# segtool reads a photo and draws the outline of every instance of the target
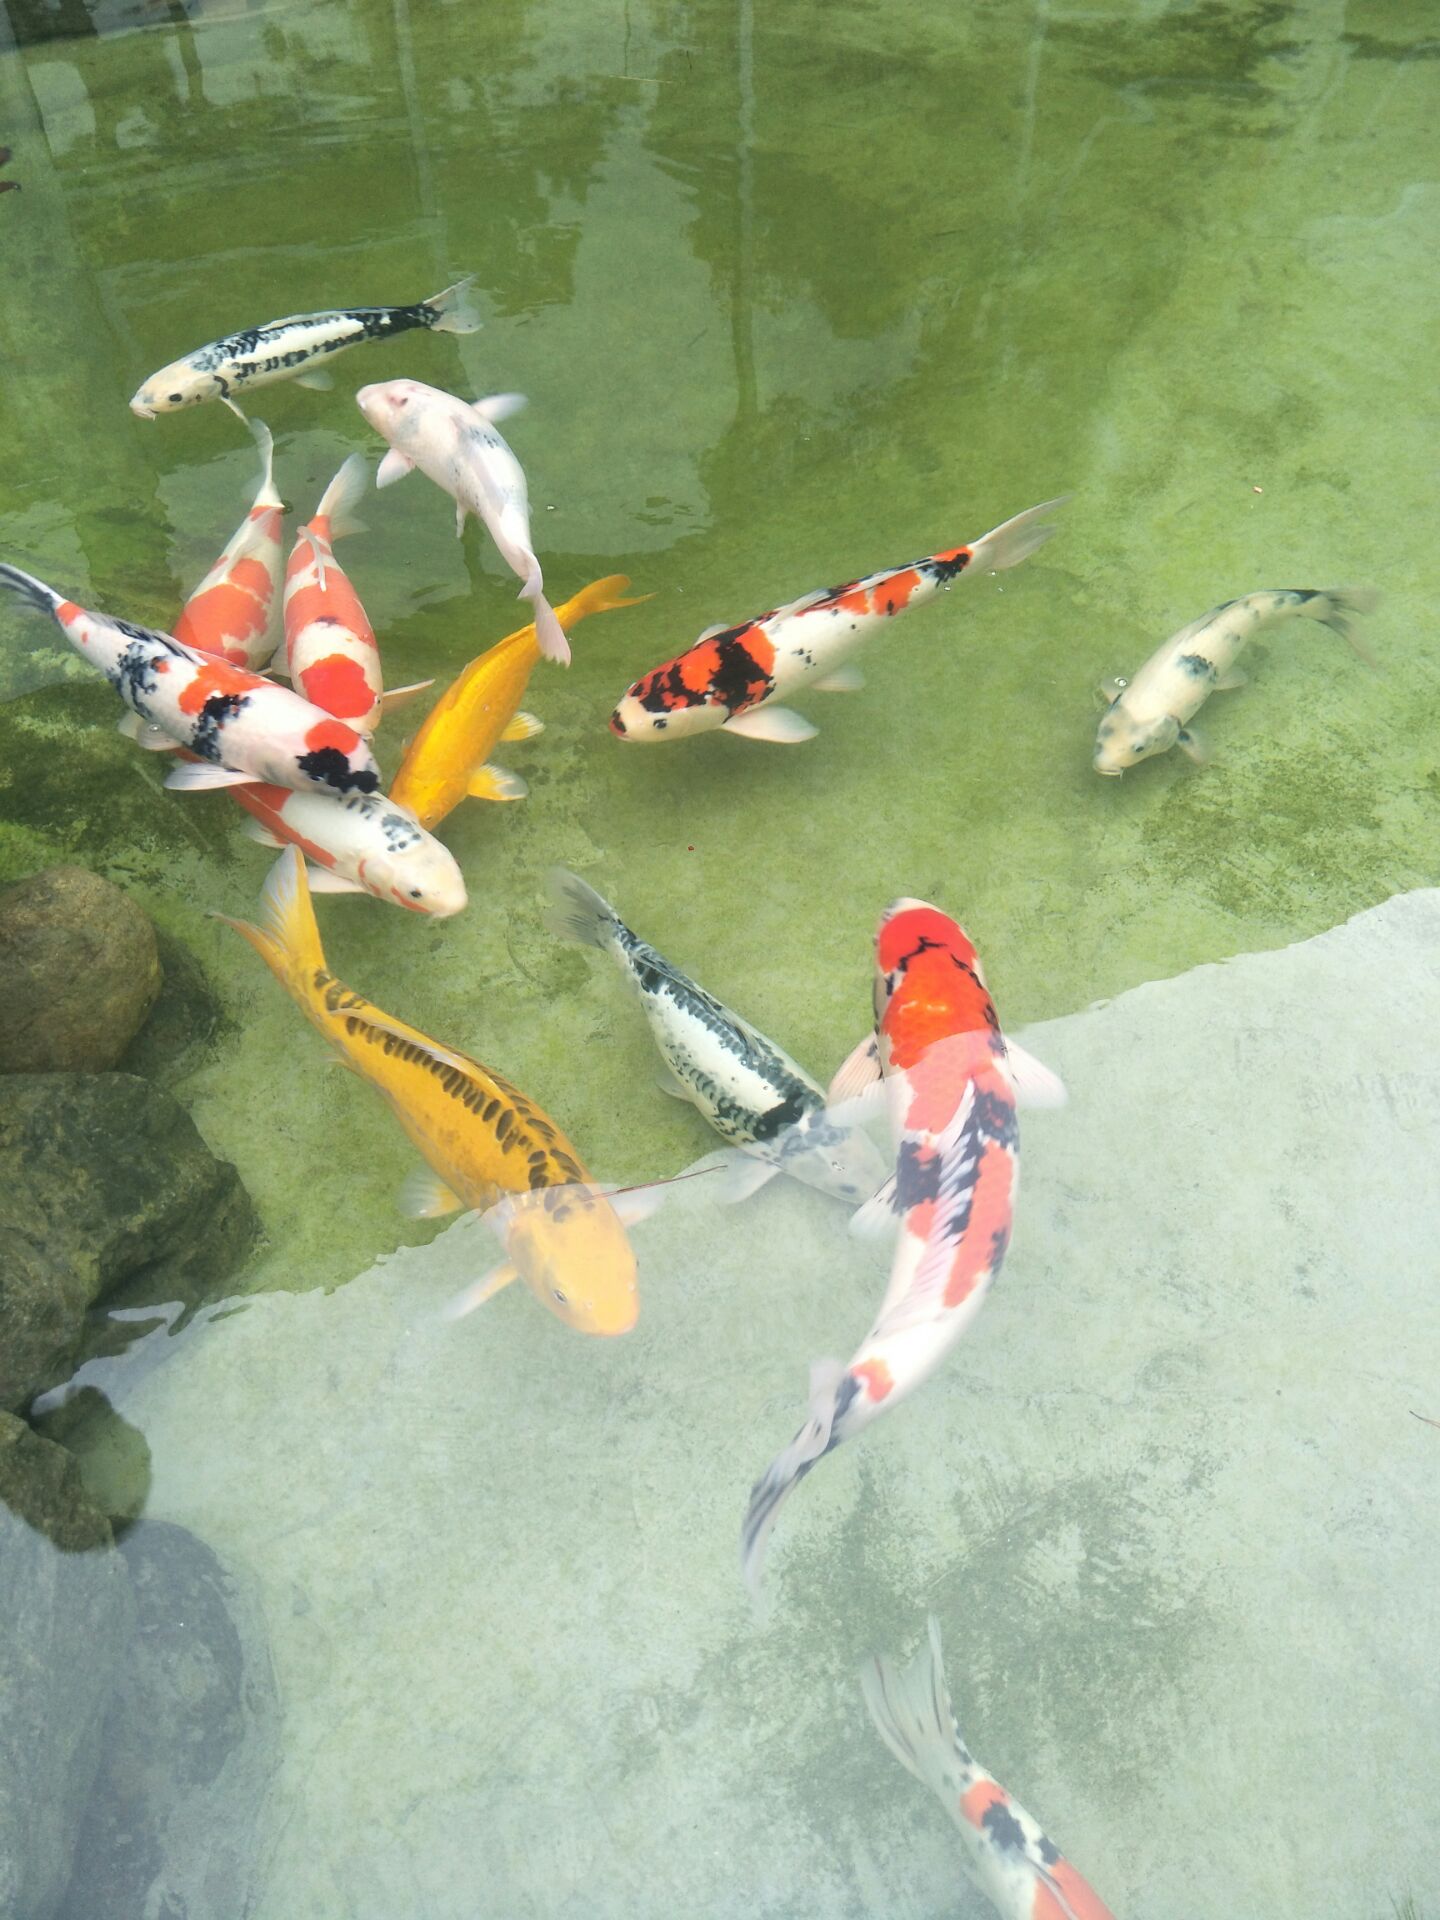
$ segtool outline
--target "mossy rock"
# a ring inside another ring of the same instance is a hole
[[[46,869],[0,892],[0,1002],[6,1014],[0,1029],[0,1072],[38,1073],[106,1070],[115,1066],[144,1023],[163,984],[156,935],[148,918],[120,887],[78,866],[60,865]]]

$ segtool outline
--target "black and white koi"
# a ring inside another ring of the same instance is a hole
[[[383,339],[416,329],[461,334],[476,332],[481,325],[467,294],[475,276],[469,276],[437,295],[410,306],[341,309],[290,316],[245,329],[208,344],[156,372],[143,382],[129,403],[132,413],[145,419],[213,399],[225,400],[238,413],[237,399],[257,388],[288,379],[310,388],[328,389],[334,382],[318,363],[366,340]]]
[[[635,934],[597,892],[573,874],[556,869],[547,881],[553,906],[546,923],[554,934],[609,953],[640,1003],[665,1065],[659,1082],[663,1090],[694,1105],[726,1143],[746,1150],[732,1171],[731,1198],[744,1197],[781,1172],[855,1205],[875,1192],[886,1172],[878,1151],[864,1132],[831,1114],[822,1088],[787,1053],[727,1008]]]
[[[77,652],[106,676],[129,711],[121,729],[149,750],[187,748],[198,760],[174,768],[164,784],[185,790],[232,786],[256,780],[294,789],[331,793],[372,793],[380,786],[378,768],[368,743],[355,729],[264,676],[206,654],[168,635],[86,610],[17,568],[0,564],[0,585],[15,593],[28,607],[52,616]]]
[[[1218,606],[1180,630],[1156,650],[1132,678],[1106,680],[1098,690],[1108,704],[1099,725],[1093,763],[1096,773],[1114,778],[1144,760],[1177,746],[1199,765],[1209,757],[1203,741],[1189,723],[1212,692],[1236,689],[1248,678],[1234,663],[1256,631],[1294,617],[1312,618],[1343,637],[1363,659],[1370,659],[1354,632],[1357,617],[1371,612],[1380,600],[1377,590],[1366,588],[1260,590]]]

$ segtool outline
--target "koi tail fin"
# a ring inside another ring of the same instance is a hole
[[[1312,591],[1297,610],[1302,616],[1315,619],[1341,637],[1368,666],[1377,667],[1377,662],[1356,631],[1356,621],[1374,611],[1382,598],[1378,589],[1346,587]]]
[[[246,421],[261,457],[262,467],[260,485],[252,504],[252,509],[271,508],[283,510],[284,504],[275,487],[273,468],[273,438],[265,424],[257,419]]]
[[[927,1641],[903,1670],[885,1656],[874,1656],[862,1670],[861,1685],[865,1701],[880,1737],[904,1767],[944,1799],[952,1798],[955,1764],[972,1765],[953,1714],[943,1667],[939,1626],[933,1614],[929,1619]]]
[[[58,619],[58,610],[64,602],[62,596],[35,578],[12,566],[0,564],[0,586],[14,593],[27,607]]]
[[[835,1428],[846,1370],[839,1362],[829,1361],[812,1365],[810,1380],[810,1417],[790,1445],[777,1456],[753,1486],[741,1532],[741,1571],[753,1596],[757,1598],[766,1550],[780,1507],[803,1478],[836,1441]]]
[[[971,569],[976,572],[1006,570],[1020,564],[1048,541],[1057,529],[1041,520],[1042,516],[1065,504],[1072,496],[1067,494],[1024,511],[981,537],[971,548]]]
[[[627,576],[615,575],[593,582],[560,606],[556,614],[562,625],[567,628],[592,614],[641,604],[654,595],[628,596],[631,583]]]
[[[570,665],[572,655],[566,635],[553,609],[544,596],[542,576],[538,562],[525,581],[518,597],[531,601],[537,645],[542,656],[558,664]]]
[[[472,274],[423,302],[423,306],[435,316],[430,323],[432,330],[457,334],[469,334],[481,329],[483,324],[474,306],[470,291],[476,278]]]
[[[307,996],[308,977],[326,965],[309,891],[305,865],[297,847],[288,846],[272,868],[262,890],[260,926],[221,914],[213,915],[245,937],[266,962],[284,987],[304,1006]]]
[[[623,935],[628,931],[608,903],[596,891],[574,874],[557,867],[546,873],[546,889],[553,906],[544,918],[546,927],[560,939],[582,943],[602,950],[611,946],[617,935]]]
[[[327,487],[317,507],[314,519],[328,521],[330,541],[367,530],[364,524],[354,517],[354,508],[367,489],[369,478],[368,463],[364,455],[355,452],[344,461]]]

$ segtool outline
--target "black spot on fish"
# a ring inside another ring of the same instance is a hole
[[[996,1800],[988,1807],[982,1817],[981,1826],[1001,1851],[1024,1853],[1026,1846],[1024,1830],[1004,1802]]]
[[[733,631],[715,638],[718,658],[711,682],[712,689],[724,705],[733,712],[740,707],[755,704],[774,689],[774,681]]]
[[[1177,664],[1184,672],[1196,679],[1213,679],[1216,675],[1216,669],[1212,662],[1202,655],[1195,653],[1188,653],[1179,657]]]
[[[190,743],[193,751],[209,761],[218,762],[223,758],[220,737],[226,724],[243,710],[249,702],[249,694],[217,693],[209,697],[204,703],[195,719]]]
[[[1042,1863],[1048,1867],[1057,1863],[1062,1857],[1058,1848],[1049,1840],[1048,1836],[1041,1834],[1038,1843],[1038,1851]]]
[[[141,643],[148,637],[142,634],[131,644],[122,650],[108,676],[125,703],[144,713],[143,700],[158,691],[158,677],[155,671],[153,652]]]
[[[901,1143],[896,1164],[894,1210],[901,1214],[907,1213],[912,1207],[938,1198],[942,1160],[938,1153],[925,1153],[916,1142],[907,1139]]]
[[[969,550],[963,548],[950,556],[938,556],[921,564],[920,570],[926,572],[939,584],[946,585],[962,574],[970,564],[973,556]]]
[[[977,1087],[972,1110],[973,1123],[981,1135],[1001,1146],[1013,1150],[1018,1140],[1015,1108],[1012,1101]]]
[[[365,793],[375,792],[379,784],[378,773],[371,769],[352,769],[346,754],[336,747],[328,746],[312,750],[299,757],[297,764],[300,771],[314,780],[343,793],[353,790]]]
[[[841,1429],[844,1416],[861,1391],[861,1384],[853,1374],[847,1372],[842,1378],[836,1390],[830,1434],[824,1452],[828,1453],[845,1437]]]
[[[815,1103],[813,1093],[797,1083],[785,1098],[754,1121],[751,1137],[756,1142],[769,1141],[796,1124]]]

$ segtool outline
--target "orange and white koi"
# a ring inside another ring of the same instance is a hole
[[[0,565],[0,584],[57,622],[77,652],[104,673],[140,726],[121,722],[149,748],[187,747],[197,760],[174,768],[165,782],[167,787],[195,790],[259,781],[320,792],[371,793],[379,787],[379,771],[368,743],[354,729],[267,678],[204,654],[168,635],[84,609],[18,568]]]
[[[954,1716],[943,1669],[939,1625],[930,1617],[927,1642],[904,1670],[883,1656],[874,1657],[861,1672],[862,1692],[878,1732],[897,1759],[939,1798],[963,1835],[965,1869],[972,1882],[993,1904],[1003,1920],[1115,1920],[1110,1908],[1054,1845],[1036,1821],[970,1753]]]
[[[489,762],[489,755],[497,743],[529,739],[543,730],[543,722],[518,709],[533,670],[542,656],[533,623],[503,638],[469,663],[440,697],[410,743],[391,787],[392,797],[411,807],[424,827],[434,829],[466,796],[495,801],[521,800],[528,790],[522,778]],[[630,581],[624,576],[611,576],[591,584],[554,611],[565,632],[592,613],[636,605],[651,596],[625,597]]]
[[[531,601],[540,651],[547,657],[566,664],[571,656],[565,635],[545,597],[541,565],[533,550],[526,477],[516,456],[498,430],[498,423],[527,404],[518,394],[495,395],[469,403],[452,394],[409,379],[360,388],[355,400],[368,422],[391,446],[377,470],[376,487],[386,487],[417,467],[455,500],[457,536],[463,534],[466,514],[474,514],[487,529],[502,558],[522,582],[520,597]]]
[[[624,741],[644,743],[723,728],[729,733],[776,743],[796,743],[815,737],[815,726],[778,702],[802,691],[839,692],[860,690],[864,679],[848,657],[899,613],[924,605],[964,576],[1012,568],[1034,553],[1055,531],[1040,518],[1064,503],[1065,495],[1022,513],[973,542],[835,587],[823,588],[738,625],[709,627],[686,652],[635,681],[615,709],[608,725]]]
[[[927,1380],[975,1318],[1008,1249],[1018,1173],[1017,1103],[1062,1104],[1065,1091],[1056,1076],[1003,1037],[974,947],[958,925],[935,906],[908,898],[895,901],[882,917],[876,939],[876,1030],[855,1049],[830,1083],[831,1111],[878,1096],[886,1099],[897,1152],[895,1172],[855,1217],[854,1230],[862,1234],[900,1225],[890,1278],[878,1315],[848,1366],[828,1361],[811,1369],[810,1419],[753,1488],[742,1532],[742,1566],[753,1588],[758,1582],[765,1546],[781,1503],[819,1460]]]
[[[279,641],[279,591],[282,553],[281,541],[284,507],[273,481],[273,442],[267,427],[253,420],[249,425],[262,457],[261,482],[249,512],[213,566],[188,598],[175,626],[175,637],[188,646],[254,672],[266,667]]]
[[[243,829],[248,837],[269,848],[295,847],[309,859],[308,883],[312,893],[368,893],[379,900],[439,919],[459,913],[468,902],[464,880],[454,856],[422,826],[409,809],[380,793],[336,796],[300,792],[273,785],[254,784],[233,786],[230,796],[252,816]]]
[[[358,594],[334,556],[333,541],[363,529],[351,510],[369,482],[365,457],[355,453],[344,462],[328,486],[312,519],[299,531],[286,568],[283,607],[287,664],[292,686],[306,698],[368,735],[375,730],[382,713],[411,699],[434,684],[433,679],[385,693],[377,641]]]
[[[618,1335],[633,1327],[639,1310],[635,1260],[622,1217],[626,1196],[608,1197],[593,1185],[573,1146],[543,1111],[498,1074],[375,1007],[328,971],[298,848],[284,851],[264,886],[262,926],[217,915],[255,947],[285,989],[349,1067],[385,1096],[403,1129],[427,1162],[429,1171],[412,1176],[402,1188],[401,1207],[414,1217],[435,1217],[466,1207],[481,1210],[503,1238],[508,1261],[461,1296],[460,1312],[520,1277],[548,1310],[579,1332]]]

